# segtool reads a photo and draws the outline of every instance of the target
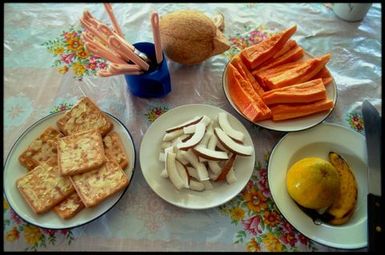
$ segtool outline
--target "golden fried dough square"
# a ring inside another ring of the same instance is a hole
[[[16,185],[22,196],[36,214],[42,214],[52,209],[56,205],[62,201],[72,193],[74,189],[68,177],[61,176],[57,168],[44,163],[41,164],[16,181]]]
[[[59,129],[63,134],[68,135],[92,129],[97,128],[102,136],[106,135],[113,128],[113,124],[109,118],[105,115],[91,99],[87,97],[82,97],[70,110],[65,113],[63,117],[59,119],[56,123]]]
[[[59,216],[64,219],[69,219],[73,217],[85,207],[75,190],[71,195],[64,200],[53,208],[54,212]]]
[[[117,162],[108,160],[107,159],[106,163],[99,168],[82,174],[71,176],[70,179],[79,196],[86,207],[93,207],[99,204],[106,199],[116,193],[128,186],[129,180],[126,174],[121,168]]]
[[[120,166],[123,170],[124,169],[128,166],[128,158],[121,140],[120,136],[114,131],[112,131],[106,135],[103,139],[103,141],[106,157],[111,160],[115,160]]]
[[[41,163],[45,162],[48,164],[53,166],[57,164],[57,152],[56,143],[57,139],[63,137],[63,134],[59,131],[52,127],[47,127],[39,137],[37,137],[19,157],[19,162],[29,170],[33,169]]]
[[[102,138],[99,132],[95,129],[89,131],[78,133],[58,139],[57,143],[58,159],[58,164],[61,175],[66,176],[78,174],[89,171],[93,169],[97,168],[102,165],[105,161],[105,156]]]

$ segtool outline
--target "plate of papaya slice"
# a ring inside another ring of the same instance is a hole
[[[332,57],[330,53],[314,57],[303,49],[294,39],[290,39],[297,29],[296,24],[285,30],[279,32],[259,43],[243,49],[228,62],[223,73],[223,88],[228,101],[237,112],[246,119],[257,125],[271,130],[287,132],[308,129],[320,123],[328,117],[333,110],[336,103],[337,95],[336,83],[326,65]]]

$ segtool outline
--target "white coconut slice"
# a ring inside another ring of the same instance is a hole
[[[206,168],[205,164],[202,163],[198,161],[198,160],[194,153],[190,150],[186,151],[183,151],[182,154],[185,159],[188,160],[191,165],[197,170],[198,180],[202,181],[205,180],[209,180],[207,168]]]
[[[184,187],[188,189],[189,187],[189,180],[186,168],[185,167],[182,163],[177,160],[176,161],[176,165],[179,176],[180,176],[184,183]]]
[[[163,138],[163,141],[166,142],[171,141],[184,134],[182,129],[178,129],[178,130],[173,131],[165,134]]]
[[[176,159],[182,163],[184,165],[190,164],[189,163],[189,161],[183,157],[182,151],[180,150],[176,150]]]
[[[193,190],[198,191],[202,191],[206,188],[205,187],[203,183],[192,180],[190,180],[190,189]]]
[[[162,142],[161,145],[161,149],[164,150],[164,149],[169,147],[173,144],[170,142]]]
[[[205,125],[202,123],[198,123],[196,127],[195,132],[191,138],[184,142],[181,142],[176,145],[178,149],[186,150],[198,144],[202,139],[205,133]]]
[[[207,147],[208,143],[208,142],[210,138],[214,133],[213,128],[213,123],[211,120],[210,123],[206,128],[206,131],[204,136],[201,141],[197,146],[202,146]]]
[[[176,164],[176,154],[174,153],[166,153],[166,170],[170,180],[175,187],[179,190],[181,189],[185,186],[184,182],[180,176],[177,169]]]
[[[173,145],[167,148],[165,148],[165,153],[174,152],[175,152],[175,146]]]
[[[220,128],[216,128],[215,127],[214,132],[218,139],[225,148],[236,154],[244,156],[248,156],[252,155],[253,149],[253,147],[240,144],[236,142],[231,138]]]
[[[200,157],[205,158],[209,160],[224,160],[228,159],[228,156],[226,152],[212,150],[204,147],[202,146],[197,146],[193,148],[194,152]]]
[[[236,182],[237,180],[237,179],[234,172],[234,168],[232,166],[226,176],[226,180],[228,184],[231,184]]]
[[[166,161],[166,157],[165,153],[161,152],[159,154],[159,161],[164,162]]]
[[[218,114],[218,122],[221,129],[230,137],[237,141],[242,142],[243,142],[244,138],[244,134],[240,131],[237,130],[233,128],[229,122],[228,118],[228,114],[225,112],[221,112],[219,113]]]
[[[209,175],[210,180],[211,180],[215,181],[218,177],[220,173],[220,170],[222,169],[219,169],[218,173],[211,172],[210,170]]]
[[[190,134],[194,133],[197,125],[201,123],[203,123],[205,126],[206,127],[211,123],[211,119],[208,116],[204,115],[202,119],[197,123],[193,125],[188,126],[183,128],[183,132],[186,134]]]
[[[217,161],[208,161],[208,165],[209,169],[210,170],[217,175],[219,174],[222,168]],[[213,133],[210,138],[208,143],[207,148],[211,150],[215,150],[216,146],[217,146],[218,140],[217,138]],[[211,177],[210,179],[212,179]]]
[[[192,119],[182,123],[178,125],[167,129],[166,132],[167,133],[169,133],[176,130],[183,129],[183,128],[197,123],[204,117],[202,116],[197,116]]]
[[[214,189],[214,187],[210,181],[208,180],[206,181],[202,181],[200,182],[204,185],[205,189],[206,190],[210,190]]]
[[[194,178],[198,180],[199,178],[198,174],[196,169],[192,167],[186,167],[187,171],[189,176]]]
[[[164,178],[168,178],[168,174],[165,168],[161,171],[161,172],[160,176]]]

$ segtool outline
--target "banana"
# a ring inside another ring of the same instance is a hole
[[[329,159],[330,163],[334,166],[339,174],[340,180],[340,186],[339,193],[335,199],[333,203],[328,209],[326,213],[331,216],[331,220],[327,222],[334,225],[340,225],[345,223],[349,220],[353,213],[357,202],[357,183],[353,174],[349,166],[345,160],[338,154],[334,152],[329,152]]]

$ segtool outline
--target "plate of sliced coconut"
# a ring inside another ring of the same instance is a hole
[[[177,107],[166,112],[153,122],[144,135],[140,148],[140,166],[145,179],[154,192],[167,202],[179,207],[191,209],[205,209],[218,206],[228,201],[234,197],[245,187],[253,172],[255,161],[254,145],[250,135],[244,125],[232,115],[220,108],[214,106],[201,104],[192,104]]]

